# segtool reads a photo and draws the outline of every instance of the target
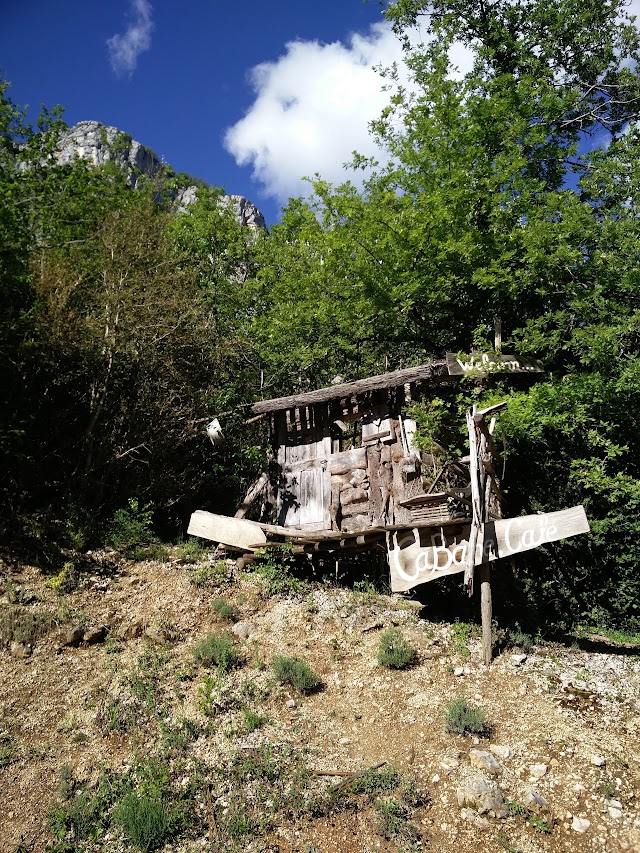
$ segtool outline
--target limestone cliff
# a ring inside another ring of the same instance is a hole
[[[98,166],[113,161],[126,173],[131,186],[136,186],[141,175],[148,176],[159,175],[169,169],[152,150],[133,139],[130,135],[110,126],[104,125],[96,121],[82,121],[67,130],[60,136],[59,145],[54,157],[58,164],[67,164],[78,158],[86,159]],[[254,204],[241,195],[224,195],[221,200],[221,204],[232,207],[239,223],[254,228],[266,228],[264,217]],[[176,208],[184,208],[194,202],[197,196],[198,188],[197,184],[187,184],[176,193]]]

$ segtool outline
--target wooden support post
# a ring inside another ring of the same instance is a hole
[[[464,577],[464,586],[471,597],[473,593],[473,584],[476,546],[479,532],[483,517],[481,505],[485,491],[480,488],[479,454],[476,425],[474,418],[475,406],[467,414],[467,423],[469,438],[470,462],[471,493],[472,513],[473,518],[470,532]]]
[[[487,563],[482,563],[480,567],[481,585],[481,607],[483,661],[486,666],[490,665],[492,658],[492,596],[490,576],[490,565]]]
[[[234,518],[244,518],[254,502],[267,487],[269,480],[268,474],[264,471],[256,481],[255,481],[247,492],[241,505],[236,512]]]

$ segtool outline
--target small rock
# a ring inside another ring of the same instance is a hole
[[[580,833],[584,833],[589,828],[591,824],[589,820],[581,818],[574,817],[572,822],[571,827],[574,831]]]
[[[32,647],[28,644],[13,641],[10,646],[10,652],[11,656],[18,658],[24,659],[30,657],[32,653]]]
[[[163,645],[171,641],[174,637],[173,633],[164,627],[158,626],[152,626],[146,630],[144,634],[145,638],[146,638],[159,645]]]
[[[379,619],[372,622],[368,623],[364,626],[360,628],[361,633],[367,633],[367,632],[383,628],[384,624],[383,620]]]
[[[601,767],[605,766],[606,762],[605,758],[601,756],[593,756],[591,759],[591,764],[597,767]]]
[[[290,699],[285,703],[285,707],[289,709],[293,709],[296,708],[296,702],[294,699]]]
[[[459,677],[464,675],[466,673],[465,672],[463,667],[456,667],[453,672],[454,676],[455,676]]]
[[[523,653],[524,654],[513,654],[510,659],[512,664],[517,667],[522,665],[527,659],[527,655]]]
[[[86,630],[83,635],[83,642],[88,645],[100,643],[106,638],[107,630],[105,626],[95,626]]]
[[[609,806],[611,807],[608,807],[608,812],[610,816],[614,819],[618,819],[622,818],[623,813],[621,809],[613,807]]]
[[[62,643],[63,646],[77,646],[82,640],[84,635],[84,631],[80,626],[76,626],[69,629],[65,634]]]
[[[507,746],[503,746],[493,744],[489,746],[489,750],[501,760],[507,760],[510,756],[510,748]]]
[[[437,784],[440,780],[440,778],[439,774],[434,774],[431,781],[432,781],[432,784]]]
[[[236,622],[231,629],[234,634],[242,639],[247,639],[255,630],[255,626],[248,622]]]
[[[351,744],[351,739],[347,737],[343,737],[338,740],[339,745],[343,745],[343,746]]]
[[[524,796],[523,803],[529,810],[538,814],[545,811],[549,811],[550,805],[548,801],[534,789],[528,789]]]
[[[537,781],[546,775],[548,769],[546,764],[536,764],[530,766],[529,770],[531,778]]]
[[[502,766],[490,752],[476,749],[470,749],[470,762],[472,766],[479,768],[492,775],[499,775],[502,771]]]
[[[430,702],[430,698],[428,694],[424,693],[417,693],[406,700],[408,706],[415,707],[415,708],[427,706]]]
[[[471,822],[475,825],[482,828],[487,828],[490,826],[490,822],[485,818],[481,817],[475,812],[471,809],[467,808],[463,808],[460,815],[462,820],[466,820]]]
[[[621,802],[615,799],[605,799],[605,806],[610,807],[612,807],[616,809],[622,809],[623,807]]]
[[[127,624],[121,625],[116,634],[117,637],[122,640],[128,641],[140,636],[144,629],[144,623],[142,619],[137,619]]]
[[[473,808],[480,814],[486,813],[492,810],[495,811],[501,807],[504,803],[504,799],[497,786],[484,780],[472,780],[457,789],[456,793],[459,806],[463,807],[468,806]]]
[[[499,819],[504,819],[510,817],[510,809],[506,806],[502,806],[492,811],[495,817]]]

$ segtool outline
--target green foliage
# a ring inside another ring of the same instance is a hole
[[[289,546],[283,544],[280,548],[256,549],[255,555],[259,560],[250,566],[250,571],[261,579],[266,593],[270,595],[299,595],[304,593],[307,588],[307,583],[296,575],[294,559]]]
[[[137,498],[130,498],[127,507],[117,509],[112,518],[106,533],[106,544],[118,549],[125,551],[131,550],[136,546],[153,542],[155,538],[152,530],[153,516],[153,507],[149,504],[141,506]]]
[[[158,794],[138,794],[131,790],[119,803],[114,812],[114,821],[122,827],[126,838],[144,852],[156,849],[170,836],[172,824],[171,817],[167,805]]]
[[[396,628],[390,628],[381,635],[377,655],[377,659],[379,663],[388,668],[399,669],[404,669],[416,662],[417,657],[417,653],[415,649],[405,638],[400,629]]]
[[[300,693],[308,693],[318,689],[321,684],[321,679],[309,666],[305,661],[297,657],[277,656],[272,660],[272,668],[275,678],[281,683],[289,684]]]
[[[357,794],[361,793],[369,795],[369,796],[382,793],[392,791],[397,788],[400,782],[400,776],[397,770],[391,765],[386,765],[382,768],[369,768],[363,772],[359,773],[349,786],[350,791]]]
[[[406,806],[395,797],[388,797],[377,800],[374,804],[377,815],[378,831],[385,838],[395,842],[401,850],[417,850],[421,835],[420,831],[408,820],[410,813]]]
[[[483,709],[472,705],[462,696],[456,696],[448,705],[445,712],[445,719],[446,731],[453,733],[464,735],[469,734],[481,735],[485,734],[487,730],[486,715]]]
[[[462,660],[466,662],[470,657],[469,643],[472,637],[479,635],[480,631],[479,626],[467,623],[459,622],[455,622],[451,627],[453,653]]]
[[[268,715],[260,714],[254,711],[250,708],[244,705],[241,710],[247,732],[251,733],[265,725],[269,720]]]
[[[211,601],[211,606],[215,613],[223,619],[229,621],[237,621],[237,610],[223,598],[216,598]]]
[[[17,750],[15,741],[8,731],[0,732],[0,768],[6,767],[17,760]]]
[[[70,592],[77,587],[78,581],[78,575],[73,563],[68,561],[64,564],[62,569],[57,575],[50,577],[45,580],[45,585],[53,590],[60,595]]]
[[[184,541],[179,543],[176,549],[177,556],[185,562],[190,563],[197,564],[201,561],[207,559],[211,549],[207,543],[195,537],[190,537]]]
[[[216,587],[229,579],[230,571],[229,566],[225,560],[219,560],[214,563],[197,564],[194,568],[188,571],[188,580],[194,587],[203,588]]]
[[[221,673],[240,665],[240,656],[235,646],[231,635],[227,634],[223,635],[209,634],[196,645],[193,652],[194,657],[197,662],[207,667],[216,666]]]

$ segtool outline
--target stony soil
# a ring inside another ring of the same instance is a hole
[[[206,768],[218,768],[234,754],[254,754],[266,744],[301,754],[321,795],[351,782],[347,774],[387,762],[404,776],[406,821],[417,830],[411,843],[381,829],[374,797],[350,797],[349,805],[283,812],[261,833],[238,843],[237,849],[301,852],[424,850],[543,851],[640,851],[640,650],[612,647],[602,654],[554,645],[504,651],[489,668],[480,665],[477,639],[466,649],[455,626],[421,620],[419,607],[403,599],[321,585],[294,595],[268,595],[264,580],[254,573],[238,573],[230,562],[222,575],[206,579],[208,562],[196,568],[175,557],[153,562],[131,563],[107,554],[95,554],[81,571],[79,587],[62,595],[46,584],[40,570],[20,564],[0,564],[0,614],[5,638],[39,613],[41,628],[30,649],[7,642],[0,652],[0,816],[1,851],[40,851],[55,843],[47,817],[56,803],[68,803],[79,790],[90,791],[106,768],[125,774],[138,759],[158,747],[160,723],[135,704],[130,681],[146,655],[156,655],[155,688],[165,723],[192,720],[193,738],[182,747],[181,774],[172,784],[187,787],[199,766],[196,818],[164,851],[235,850],[220,827],[229,807],[219,780],[206,788]],[[208,715],[202,697],[206,670],[194,661],[193,648],[205,635],[230,629],[210,605],[217,595],[233,605],[250,636],[236,639],[243,665],[216,684]],[[303,657],[322,678],[322,689],[305,696],[274,681],[269,664],[277,653]],[[444,710],[458,694],[484,709],[491,728],[487,737],[460,736],[445,731]],[[375,659],[381,635],[390,626],[398,626],[418,652],[417,663],[405,670],[386,669]],[[70,842],[64,850],[132,851],[117,825],[90,841]],[[246,695],[251,681],[251,709],[269,719],[249,733],[238,706],[224,697]],[[106,626],[107,640],[66,645],[74,626],[88,640],[87,628]],[[488,809],[470,790],[474,781],[495,794]]]

